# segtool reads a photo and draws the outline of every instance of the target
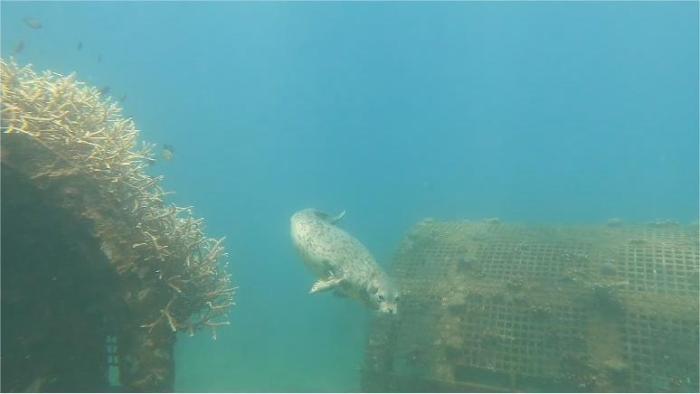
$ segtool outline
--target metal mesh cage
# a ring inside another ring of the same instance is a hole
[[[506,225],[496,221],[443,223],[429,220],[417,224],[403,242],[393,263],[393,274],[403,292],[397,317],[377,317],[373,324],[367,346],[362,388],[370,391],[698,391],[698,313],[699,279],[698,228],[665,223],[587,227],[566,227]]]

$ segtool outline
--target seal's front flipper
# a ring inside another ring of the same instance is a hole
[[[309,293],[312,294],[325,291],[330,290],[338,286],[343,280],[342,278],[330,278],[325,280],[321,279],[314,283]]]

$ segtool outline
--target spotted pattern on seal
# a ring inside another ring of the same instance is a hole
[[[337,294],[351,297],[383,312],[395,313],[398,293],[391,285],[386,275],[380,268],[367,248],[356,239],[335,224],[339,218],[334,218],[327,214],[314,209],[305,209],[294,214],[291,218],[291,235],[294,244],[306,265],[319,279],[311,290],[334,290]]]

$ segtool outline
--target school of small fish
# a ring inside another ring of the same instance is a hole
[[[30,16],[23,17],[24,24],[29,28],[33,30],[38,30],[43,29],[44,25],[42,21],[39,18]],[[161,157],[165,161],[169,161],[174,158],[175,150],[172,145],[164,144],[162,148]],[[17,42],[17,43],[13,49],[13,55],[16,56],[22,54],[26,47],[26,41],[22,39]],[[111,93],[111,88],[109,85],[105,85],[98,90],[102,96],[107,96]],[[84,47],[83,41],[78,41],[75,47],[77,51],[82,51]],[[126,92],[119,97],[118,101],[122,103],[126,101],[127,97]],[[96,56],[97,63],[102,63],[103,57],[102,53],[98,53]],[[155,164],[155,160],[151,160],[151,164]]]

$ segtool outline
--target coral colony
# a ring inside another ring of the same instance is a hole
[[[227,266],[222,239],[207,238],[203,231],[203,220],[192,217],[191,207],[182,208],[166,202],[166,192],[158,185],[163,177],[147,175],[146,170],[153,161],[153,145],[137,144],[138,132],[132,120],[123,117],[118,103],[101,95],[99,90],[76,80],[74,75],[64,76],[51,72],[35,73],[30,66],[20,67],[13,63],[0,60],[2,80],[2,163],[17,169],[41,189],[51,193],[57,204],[88,223],[118,279],[121,302],[127,306],[129,321],[121,326],[137,328],[140,344],[147,347],[150,338],[167,337],[172,345],[175,331],[191,333],[203,328],[211,329],[215,338],[217,327],[228,325],[227,316],[232,305],[235,289],[226,270]],[[135,384],[131,387],[143,389],[158,386],[153,382],[162,377],[156,370],[145,378],[152,383]]]

